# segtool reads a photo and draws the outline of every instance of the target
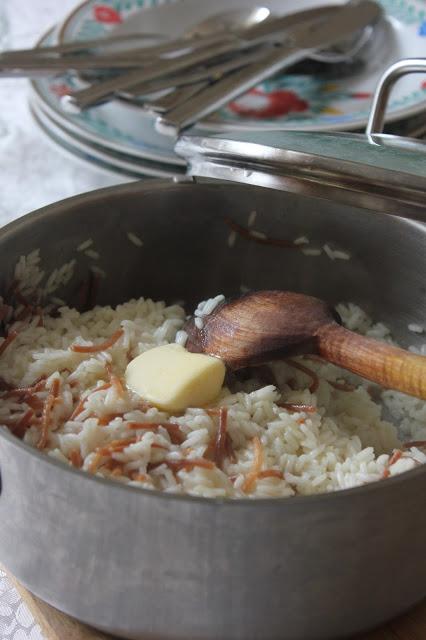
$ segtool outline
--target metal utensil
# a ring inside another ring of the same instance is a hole
[[[378,21],[383,12],[376,3],[369,0],[362,0],[356,4],[350,3],[336,10],[332,21],[325,18],[293,28],[286,44],[276,49],[267,55],[258,63],[239,71],[233,73],[199,93],[190,104],[186,103],[169,112],[166,116],[157,120],[156,125],[156,130],[170,136],[176,136],[184,129],[191,126],[197,121],[216,110],[262,81],[289,66],[303,59],[311,52],[337,42],[368,25]]]
[[[47,56],[53,54],[67,54],[84,52],[88,50],[105,48],[125,42],[139,41],[145,38],[148,40],[155,39],[163,39],[164,35],[157,33],[138,33],[136,34],[125,34],[118,36],[110,35],[105,37],[82,41],[71,42],[58,45],[52,45],[44,47],[36,47],[23,49],[5,50],[0,53],[0,58],[8,58],[26,56]]]
[[[171,91],[165,95],[149,101],[143,106],[145,110],[150,113],[165,113],[175,108],[179,105],[184,103],[202,90],[208,86],[208,81],[202,81],[197,83],[182,86]]]
[[[144,70],[138,69],[111,79],[103,81],[69,95],[63,96],[60,103],[66,112],[77,113],[90,106],[94,106],[114,96],[115,92],[134,86],[143,82],[147,82],[204,64],[231,52],[236,50],[234,42],[218,45],[213,45],[199,51],[192,51],[171,60],[158,60]]]
[[[248,53],[243,56],[240,56],[219,64],[206,67],[198,71],[183,73],[176,75],[163,77],[153,81],[141,84],[135,87],[134,91],[139,97],[144,96],[173,87],[173,90],[165,96],[157,97],[148,97],[143,109],[152,112],[157,112],[161,113],[172,108],[172,102],[175,106],[183,100],[184,96],[193,95],[203,88],[208,86],[209,82],[219,79],[231,71],[248,65],[252,63],[256,60],[258,54],[254,53]],[[180,89],[182,89],[179,100],[177,95]],[[174,100],[167,97],[175,94]],[[190,90],[191,87],[197,87],[197,90]]]
[[[32,60],[28,59],[24,60],[4,60],[0,59],[0,77],[40,77],[54,75],[61,72],[68,71],[111,70],[127,70],[133,67],[140,69],[143,65],[148,67],[147,62],[133,57],[127,58],[117,58],[113,56],[86,57],[82,58],[75,56],[66,58],[46,58],[38,57]]]
[[[166,65],[163,61],[158,62],[156,67],[152,66],[149,71],[133,71],[116,78],[99,83],[88,88],[75,92],[70,96],[65,96],[61,102],[65,111],[75,113],[105,101],[114,97],[117,92],[131,89],[143,82],[180,70],[189,68],[197,64],[208,63],[213,57],[238,52],[264,43],[273,42],[275,38],[281,41],[287,30],[298,24],[332,14],[336,11],[335,5],[327,5],[322,7],[301,11],[296,13],[271,19],[251,27],[245,32],[241,32],[234,42],[222,43],[216,49],[213,45],[202,52],[193,52],[174,60],[169,60]]]
[[[105,56],[101,62],[109,60],[111,68],[121,68],[139,66],[137,61],[143,59],[150,60],[159,55],[169,54],[186,49],[202,48],[228,40],[233,39],[233,32],[241,32],[259,24],[270,16],[270,10],[265,7],[255,7],[243,8],[229,10],[211,15],[191,27],[179,38],[156,45],[115,51],[113,56]],[[0,53],[0,67],[11,69],[14,63],[21,65],[26,69],[35,69],[42,64],[42,59],[47,57],[46,63],[57,59],[51,54],[61,54],[63,59],[72,64],[75,57],[68,54],[78,53],[79,69],[94,68],[104,68],[100,65],[91,68],[90,64],[102,56],[93,54],[81,55],[82,52],[92,49],[104,49],[125,42],[127,38],[132,42],[138,39],[137,33],[119,36],[110,36],[92,40],[31,49],[4,51]],[[119,59],[124,58],[131,63],[126,65]],[[156,34],[148,34],[149,38],[154,38]],[[61,65],[51,67],[61,69]],[[63,68],[76,68],[71,65]],[[86,68],[82,61],[88,62]],[[165,37],[158,34],[158,39]]]

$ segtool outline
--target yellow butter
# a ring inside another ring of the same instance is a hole
[[[130,362],[127,367],[125,376],[127,387],[158,408],[168,411],[181,411],[189,407],[202,406],[211,402],[217,397],[223,384],[225,373],[224,363],[219,359],[208,355],[191,353],[179,344],[170,344],[151,349],[143,353]]]

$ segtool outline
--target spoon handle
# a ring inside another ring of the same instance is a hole
[[[426,357],[418,355],[390,345],[352,332],[336,324],[330,323],[320,328],[317,333],[318,343],[318,354],[326,360],[387,388],[391,388],[425,400],[426,396]]]

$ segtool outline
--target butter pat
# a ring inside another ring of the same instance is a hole
[[[181,411],[189,407],[202,406],[211,402],[217,397],[223,384],[225,373],[225,367],[223,362],[217,358],[202,354],[191,353],[179,344],[170,344],[151,349],[143,353],[131,361],[127,367],[125,376],[127,387],[158,408],[168,411]]]

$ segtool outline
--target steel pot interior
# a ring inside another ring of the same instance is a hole
[[[426,482],[426,470],[420,469],[383,483],[325,496],[280,500],[224,502],[185,498],[159,500],[155,493],[130,489],[66,470],[0,432],[0,470],[4,479],[0,502],[0,558],[34,593],[80,619],[128,638],[163,638],[244,639],[331,640],[372,626],[407,608],[425,595],[426,561],[422,552],[426,516],[421,508]],[[59,297],[77,305],[94,260],[76,251],[81,242],[91,238],[100,257],[94,263],[106,272],[97,289],[96,303],[113,305],[138,296],[185,302],[189,311],[200,300],[220,293],[238,295],[240,287],[292,289],[321,297],[331,302],[353,301],[390,326],[396,339],[406,345],[417,342],[406,326],[425,317],[426,228],[418,223],[341,206],[328,201],[231,184],[152,181],[94,192],[58,203],[20,219],[0,231],[0,260],[3,291],[11,281],[17,259],[38,247],[47,273],[75,257],[76,275]],[[305,256],[298,250],[260,244],[240,236],[231,247],[229,219],[246,228],[251,211],[258,212],[254,228],[271,238],[292,240],[305,234],[315,248],[326,244],[350,252],[352,259],[332,261],[326,256]],[[400,553],[403,537],[410,534],[410,552],[396,582],[391,561]],[[134,246],[127,236],[131,231],[143,239],[143,247]],[[369,591],[364,587],[365,567],[369,567]]]

